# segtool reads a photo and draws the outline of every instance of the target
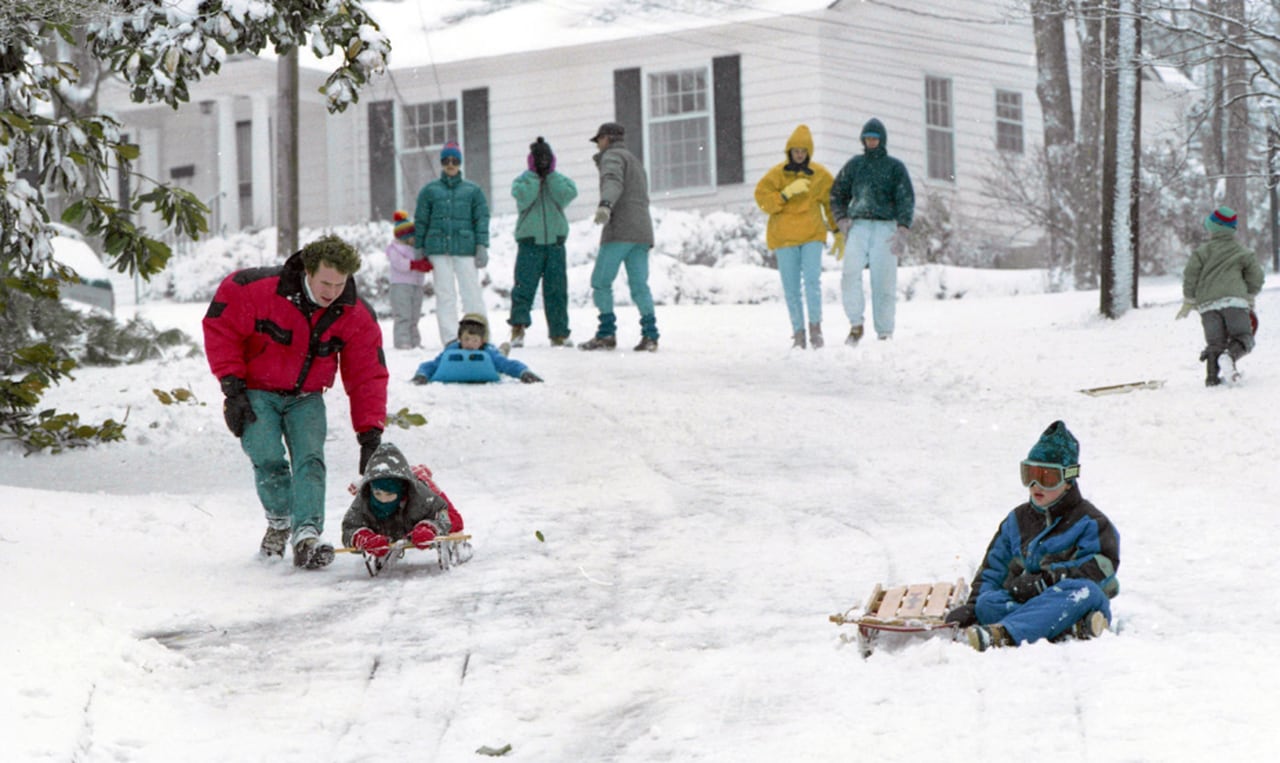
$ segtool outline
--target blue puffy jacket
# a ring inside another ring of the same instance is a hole
[[[488,246],[490,213],[486,197],[480,187],[458,175],[451,177],[445,175],[425,185],[419,193],[415,210],[415,247],[430,255],[474,256],[477,245]]]

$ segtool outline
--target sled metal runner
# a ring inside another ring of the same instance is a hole
[[[437,554],[437,567],[442,570],[447,570],[472,558],[474,552],[470,543],[471,535],[464,533],[453,533],[435,538],[423,551],[434,548]],[[362,553],[365,567],[371,577],[376,577],[398,561],[410,550],[417,549],[409,539],[405,538],[390,544],[388,553],[379,557],[354,547],[345,547],[334,550],[339,553]]]
[[[954,636],[955,626],[944,621],[946,613],[966,600],[969,593],[969,586],[962,578],[955,581],[896,586],[887,589],[881,584],[876,584],[865,606],[860,611],[857,605],[841,613],[830,615],[829,620],[837,625],[857,625],[856,636],[852,637],[842,633],[841,638],[845,643],[856,640],[863,658],[873,653],[879,635],[883,632],[910,634],[927,634],[939,630],[950,630]]]
[[[1161,388],[1164,384],[1164,380],[1147,380],[1082,389],[1077,391],[1093,397],[1131,392],[1137,390],[1152,390]]]

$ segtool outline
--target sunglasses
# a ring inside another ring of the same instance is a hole
[[[460,166],[461,160],[452,157],[442,158],[440,163],[444,166]]]
[[[1033,483],[1047,489],[1053,489],[1062,484],[1064,480],[1075,478],[1079,476],[1079,465],[1064,467],[1060,465],[1023,461],[1020,465],[1020,475],[1024,487],[1030,487]]]

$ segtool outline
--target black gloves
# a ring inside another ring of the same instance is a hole
[[[1008,589],[1013,599],[1020,603],[1026,602],[1057,582],[1055,575],[1050,570],[1044,570],[1036,573],[1025,573],[1013,579],[1009,584]]]
[[[546,143],[543,137],[539,136],[535,142],[530,145],[530,154],[532,161],[532,168],[537,175],[544,178],[551,172],[554,166],[554,155],[549,144]]]
[[[222,390],[225,396],[223,409],[225,422],[232,434],[238,438],[242,437],[248,423],[256,422],[256,415],[247,396],[245,381],[241,378],[229,375],[220,380]]]
[[[532,383],[538,383],[543,382],[543,379],[531,371],[526,370],[519,377],[520,381],[527,384]]]
[[[380,444],[381,440],[382,430],[377,428],[373,428],[357,435],[357,440],[360,446],[360,452],[358,468],[359,473],[363,475],[370,457]]]
[[[977,623],[974,605],[965,604],[956,607],[948,612],[944,618],[944,622],[956,625],[961,628],[968,627]]]

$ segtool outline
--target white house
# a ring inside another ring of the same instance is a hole
[[[576,179],[582,193],[569,214],[583,218],[594,209],[596,176],[589,139],[602,121],[626,125],[629,146],[647,165],[655,205],[706,210],[751,208],[757,178],[783,157],[784,142],[797,124],[809,124],[816,142],[815,160],[834,171],[859,150],[859,127],[873,115],[886,124],[889,152],[907,163],[919,198],[938,196],[964,219],[982,222],[998,241],[1002,222],[980,191],[983,178],[995,172],[998,154],[1034,152],[1042,136],[1030,18],[988,0],[677,0],[659,4],[618,1],[605,5],[543,0],[486,6],[455,0],[365,3],[392,41],[391,70],[360,91],[360,102],[341,115],[327,115],[317,89],[325,76],[318,67],[302,70],[300,224],[311,228],[389,218],[396,207],[412,209],[419,187],[436,176],[438,152],[447,139],[462,144],[465,175],[485,188],[494,214],[514,213],[509,182],[523,170],[529,143],[543,135],[557,153],[558,169]],[[219,75],[191,87],[192,103],[180,109],[132,104],[119,93],[101,98],[142,146],[144,175],[181,183],[212,205],[216,230],[272,225],[272,117],[276,109],[275,61],[266,59],[229,60]],[[1180,89],[1153,77],[1144,96],[1143,131],[1148,136],[1181,128]],[[1028,243],[1027,232],[1008,226],[1008,244]]]

